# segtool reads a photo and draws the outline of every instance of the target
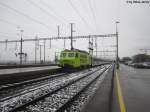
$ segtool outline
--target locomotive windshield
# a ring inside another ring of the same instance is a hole
[[[67,54],[66,53],[62,53],[61,56],[61,57],[65,58]]]
[[[75,56],[77,59],[79,56],[77,52]]]
[[[68,57],[75,57],[75,54],[74,53],[70,53],[69,52]]]
[[[60,56],[62,58],[78,58],[79,56],[79,54],[75,52],[62,52]]]

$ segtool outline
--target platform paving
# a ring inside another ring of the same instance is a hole
[[[124,103],[125,108],[125,112],[149,112],[150,110],[150,69],[139,69],[131,67],[124,65],[120,65],[120,70],[118,71],[119,81],[120,79],[120,84],[122,92],[122,95]],[[119,107],[120,107],[120,102],[116,101],[118,100],[117,96],[118,96],[117,92],[115,92],[114,99],[113,107],[113,111],[111,112],[116,112],[116,108]],[[117,88],[115,88],[115,91],[117,91]],[[122,112],[121,110],[120,112]]]
[[[24,68],[6,69],[0,69],[0,85],[10,84],[13,83],[17,83],[23,81],[32,79],[41,77],[49,75],[54,73],[55,72],[60,71],[60,67],[56,66],[45,66],[41,67],[30,67]]]
[[[44,70],[48,70],[60,68],[61,67],[55,66],[44,66],[42,67],[30,67],[20,68],[6,69],[0,69],[0,75],[11,74],[21,73],[28,72],[39,71]]]
[[[112,72],[113,73],[111,68],[107,74],[104,80],[101,84],[97,90],[94,95],[85,106],[82,111],[83,112],[109,112],[111,108],[109,107],[111,107],[110,103],[111,105],[111,100],[110,96],[112,91],[111,90]]]
[[[119,70],[116,70],[114,77],[114,85],[112,95],[112,100],[110,97],[110,90],[111,86],[110,79],[111,81],[111,76],[112,75],[108,74],[104,81],[99,87],[99,88],[91,99],[86,105],[83,110],[83,112],[150,112],[150,69],[139,69],[131,67],[124,65],[121,64]],[[119,83],[117,82],[117,78],[118,76]],[[117,88],[121,87],[120,88],[120,89]],[[116,73],[117,71],[117,75]]]

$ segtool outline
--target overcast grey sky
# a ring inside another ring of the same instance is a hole
[[[74,28],[74,35],[104,34],[108,34],[115,33],[115,20],[120,22],[118,26],[119,30],[119,54],[121,57],[126,56],[131,56],[135,54],[140,52],[139,49],[147,47],[150,48],[149,42],[150,40],[150,21],[149,23],[150,17],[150,3],[129,4],[126,0],[0,0],[0,40],[4,40],[7,39],[11,40],[16,39],[20,39],[20,37],[16,34],[20,32],[19,31],[18,26],[25,31],[23,33],[23,38],[35,38],[36,34],[40,38],[44,37],[57,36],[57,25],[60,25],[60,36],[66,36],[70,35],[70,27],[69,23],[75,23]],[[14,59],[18,60],[18,57],[15,57],[14,53],[19,51],[19,43],[15,51],[15,43],[8,45],[7,51],[5,48],[5,45],[0,45],[1,50],[0,55],[0,60],[5,60]],[[52,48],[48,50],[49,46],[49,42],[46,42],[47,49],[46,50],[46,58],[49,59],[54,56],[54,52],[56,51],[58,52],[62,50],[63,46],[63,41],[52,41]],[[99,50],[113,50],[115,49],[108,46],[110,45],[115,45],[115,39],[105,39],[101,38],[103,39],[98,39],[98,46]],[[24,52],[28,52],[30,60],[34,59],[34,42],[24,43]],[[83,50],[87,50],[88,46],[88,40],[79,39],[74,42],[74,46]],[[69,43],[71,41],[67,41],[66,48],[70,48]],[[112,52],[109,56],[110,55],[114,55]],[[99,55],[103,55],[100,52]]]

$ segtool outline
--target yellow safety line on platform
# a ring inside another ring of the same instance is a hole
[[[120,108],[120,112],[126,112],[125,104],[124,101],[123,97],[120,83],[118,75],[118,70],[116,70],[116,77],[117,87],[118,97]]]

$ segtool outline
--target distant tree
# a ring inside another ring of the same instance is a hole
[[[150,60],[150,56],[145,54],[138,54],[133,56],[133,61],[134,63],[145,62],[149,62]]]
[[[125,62],[133,60],[129,57],[123,57],[122,60],[122,62]]]

